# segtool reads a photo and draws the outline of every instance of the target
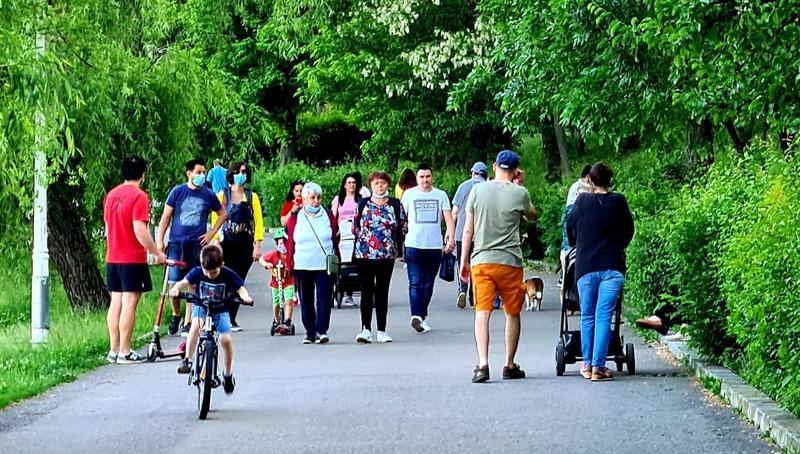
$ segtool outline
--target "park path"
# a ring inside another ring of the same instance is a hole
[[[406,271],[397,263],[390,296],[389,329],[395,343],[359,345],[353,341],[360,324],[357,308],[333,310],[329,345],[301,345],[301,324],[295,337],[269,337],[268,328],[271,318],[264,270],[254,266],[247,285],[256,297],[256,307],[239,311],[244,332],[235,333],[237,389],[231,397],[215,390],[208,421],[196,420],[196,388],[186,386],[186,377],[176,375],[176,361],[160,361],[153,364],[104,366],[73,382],[0,412],[0,452],[15,453],[157,452],[196,453],[207,449],[239,452],[336,453],[454,452],[551,453],[613,452],[618,453],[670,452],[736,453],[771,452],[775,450],[727,407],[710,403],[685,371],[660,360],[657,350],[625,330],[627,341],[636,343],[637,375],[605,383],[592,383],[581,379],[574,364],[563,378],[555,375],[553,353],[558,330],[558,296],[554,277],[547,274],[543,312],[523,314],[523,330],[518,360],[529,376],[524,381],[501,381],[503,316],[496,314],[492,321],[491,382],[480,386],[469,382],[476,359],[472,331],[472,312],[455,306],[455,284],[438,280],[430,314],[431,332],[420,336],[408,324]],[[179,339],[167,338],[167,345],[173,347]]]

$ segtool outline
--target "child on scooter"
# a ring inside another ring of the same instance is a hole
[[[201,266],[193,268],[183,279],[175,284],[169,292],[170,296],[175,297],[184,289],[191,285],[201,298],[215,296],[224,297],[230,293],[236,292],[244,302],[251,303],[252,299],[238,275],[224,265],[222,248],[217,245],[207,245],[201,250],[200,257]],[[225,393],[230,394],[234,391],[235,383],[232,372],[233,356],[233,348],[230,317],[228,308],[224,308],[219,314],[212,314],[213,323],[219,335],[220,343],[225,354],[224,359],[223,381]],[[186,344],[186,350],[187,354],[178,369],[178,374],[186,374],[191,373],[192,367],[190,356],[195,350],[201,328],[206,318],[206,308],[196,303],[192,309],[192,323]]]
[[[279,228],[273,235],[277,249],[264,254],[259,261],[266,269],[271,270],[272,277],[270,287],[272,291],[273,311],[273,331],[283,334],[291,332],[292,324],[291,320],[294,306],[298,304],[295,294],[295,281],[292,274],[293,264],[287,252],[286,242],[289,238],[284,228]],[[281,320],[279,277],[279,271],[282,281],[285,318]]]

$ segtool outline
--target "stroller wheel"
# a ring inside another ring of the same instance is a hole
[[[276,328],[274,324],[270,327],[270,335],[273,336],[275,335],[275,330]]]
[[[555,353],[556,361],[556,376],[563,376],[565,369],[565,349],[563,344],[560,340],[556,347]]]
[[[635,375],[635,356],[634,345],[631,343],[627,343],[625,350],[626,351],[627,369],[628,375]]]
[[[295,326],[293,324],[289,327],[288,332],[288,334],[292,336],[296,335],[295,334]]]
[[[618,372],[622,372],[623,368],[623,362],[621,361],[616,361],[616,371]]]

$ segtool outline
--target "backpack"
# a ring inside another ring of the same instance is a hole
[[[393,208],[397,225],[394,232],[393,238],[396,244],[398,251],[398,257],[404,257],[404,234],[402,230],[402,226],[400,224],[400,216],[402,208],[402,204],[397,198],[389,197],[388,202]],[[369,198],[361,198],[358,203],[354,223],[356,224],[360,223],[361,214],[369,201]]]
[[[234,240],[245,240],[252,241],[255,232],[253,208],[252,206],[253,200],[253,191],[250,189],[245,189],[245,195],[246,201],[243,200],[233,212],[231,209],[231,202],[232,194],[229,186],[223,189],[223,194],[226,210],[228,216],[223,227],[223,235],[229,239]],[[244,206],[248,208],[244,212]]]

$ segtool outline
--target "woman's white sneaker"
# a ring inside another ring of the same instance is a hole
[[[379,343],[387,343],[392,342],[392,338],[384,331],[377,331],[377,336],[376,336],[378,344]]]
[[[359,343],[371,343],[372,341],[371,331],[365,328],[356,336],[356,342]],[[379,331],[379,335],[378,339],[380,339],[380,333]]]

